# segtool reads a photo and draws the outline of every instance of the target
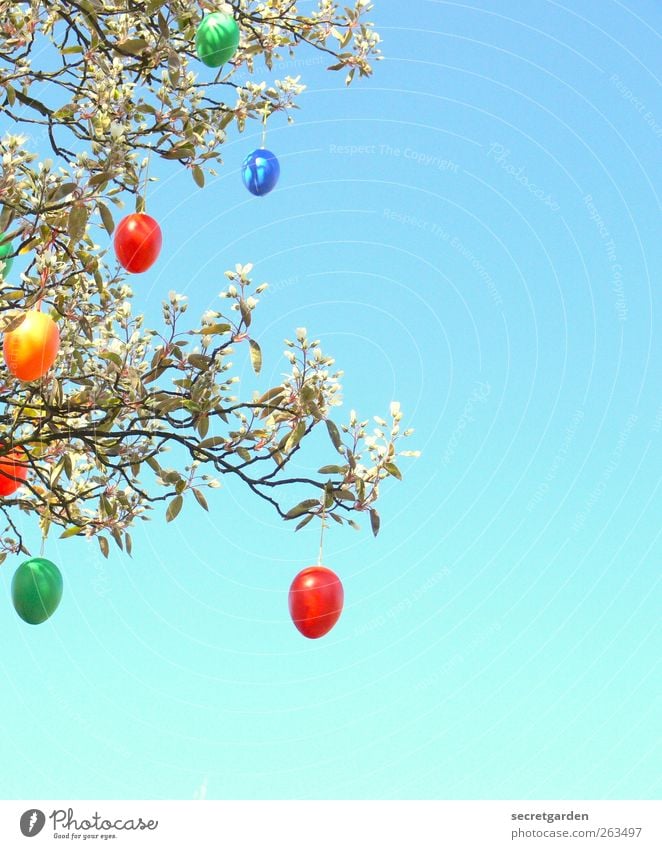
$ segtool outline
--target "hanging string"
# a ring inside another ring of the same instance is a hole
[[[149,172],[151,161],[151,150],[147,156],[147,160],[145,169],[145,173],[143,190],[142,194],[143,206],[142,212],[144,212],[146,208],[147,194],[148,187],[149,181]]]
[[[152,154],[152,150],[149,150],[147,154],[146,161],[144,181],[143,192],[142,194],[143,206],[142,212],[146,211],[148,184],[149,186],[149,174]],[[160,113],[162,114],[165,107],[165,92],[161,91],[160,102]]]
[[[42,536],[39,556],[42,557],[44,556],[45,545],[46,539],[50,524],[50,507],[47,507],[48,512],[47,517],[42,527]]]
[[[44,297],[44,292],[46,284],[48,277],[48,272],[46,268],[41,272],[40,279],[40,285],[39,296],[36,305],[37,310],[40,311],[42,310],[42,304]]]
[[[323,565],[323,553],[324,531],[326,527],[326,492],[322,497],[322,515],[320,535],[320,540],[318,557],[318,561],[317,565],[319,566]]]
[[[263,118],[263,125],[262,136],[260,145],[261,149],[265,149],[266,144],[267,126],[268,109],[267,104],[265,104]]]

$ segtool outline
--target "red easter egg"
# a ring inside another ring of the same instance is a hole
[[[5,497],[14,493],[27,478],[28,470],[28,465],[24,463],[26,456],[22,450],[15,450],[4,456],[0,457],[0,497]]]
[[[135,213],[127,216],[119,222],[114,234],[114,245],[117,258],[121,265],[128,271],[132,273],[141,273],[149,269],[154,263],[158,257],[162,246],[162,234],[158,223],[150,216],[143,213]]]
[[[296,628],[308,639],[317,639],[328,633],[338,621],[343,608],[344,594],[342,583],[335,573],[323,566],[310,566],[297,574],[291,585],[289,593],[289,611]]]

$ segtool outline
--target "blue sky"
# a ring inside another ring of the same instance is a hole
[[[188,295],[192,317],[217,304],[224,269],[253,261],[256,280],[271,283],[253,320],[266,362],[259,380],[239,351],[235,361],[247,393],[280,382],[282,340],[304,325],[345,371],[345,408],[381,416],[399,399],[423,457],[402,462],[406,480],[383,486],[381,536],[332,527],[325,543],[325,561],[344,581],[346,610],[324,640],[306,642],[288,620],[287,591],[294,574],[317,559],[317,528],[297,534],[231,480],[211,494],[209,515],[192,502],[171,526],[159,518],[135,530],[133,560],[116,551],[104,562],[94,542],[48,540],[46,553],[63,571],[66,593],[54,618],[35,629],[16,618],[9,597],[13,560],[0,569],[5,614],[0,616],[2,713],[0,796],[15,798],[659,798],[660,606],[662,419],[660,332],[660,32],[662,13],[657,2],[496,2],[382,3],[373,11],[386,55],[371,78],[347,88],[310,51],[281,73],[300,73],[308,88],[293,126],[275,118],[266,141],[281,161],[281,182],[270,196],[256,200],[240,183],[240,162],[261,140],[258,125],[229,139],[220,175],[200,192],[188,173],[162,167],[147,204],[165,233],[163,253],[153,270],[135,280],[136,304],[154,316],[170,288]],[[297,463],[305,471],[333,460],[325,440],[318,440]],[[37,545],[30,519],[20,517],[24,531]]]

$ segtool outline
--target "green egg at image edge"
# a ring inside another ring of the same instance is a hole
[[[6,276],[10,271],[13,263],[13,259],[10,255],[7,259],[4,258],[13,253],[13,245],[10,243],[2,243],[0,246],[0,274]]]
[[[40,624],[48,619],[55,611],[60,603],[63,591],[63,585],[62,576],[57,566],[46,558],[36,557],[26,561],[20,565],[13,576],[11,588],[13,604],[19,616],[29,624]]]

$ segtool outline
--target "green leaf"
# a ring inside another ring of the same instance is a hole
[[[204,510],[208,511],[208,504],[205,497],[200,490],[196,488],[192,488],[192,491],[198,503]]]
[[[335,500],[354,501],[356,500],[355,495],[351,491],[342,489],[335,489],[332,494]]]
[[[117,353],[109,351],[105,351],[100,353],[101,358],[102,358],[113,363],[120,368],[124,367],[123,366],[123,362],[121,357]]]
[[[243,298],[240,298],[239,303],[240,313],[242,317],[244,323],[247,328],[250,326],[252,318],[251,311],[246,302]]]
[[[305,515],[304,519],[299,522],[295,528],[295,532],[303,528],[304,527],[315,518],[314,514],[310,514],[306,516]]]
[[[225,444],[227,438],[219,436],[216,436],[205,439],[199,443],[198,447],[202,449],[210,449],[218,446],[219,445]]]
[[[114,513],[112,504],[105,494],[102,494],[99,499],[101,508],[103,513],[106,517],[111,517]]]
[[[70,237],[76,242],[80,241],[84,235],[89,214],[89,211],[84,203],[77,202],[72,205],[68,219],[67,230]]]
[[[268,401],[272,401],[276,398],[283,394],[285,390],[282,385],[277,387],[270,389],[266,392],[258,399],[258,403],[262,404]]]
[[[196,184],[200,188],[204,188],[205,182],[205,176],[203,170],[197,165],[192,166],[192,172],[193,178]]]
[[[157,17],[157,20],[160,32],[164,39],[168,39],[170,34],[168,25],[167,21],[160,10]],[[164,3],[159,0],[158,4],[156,8],[159,9],[162,4]]]
[[[173,470],[163,470],[161,474],[162,480],[167,484],[177,484],[181,480],[181,476],[177,471]]]
[[[69,538],[80,534],[83,528],[76,526],[71,526],[64,531],[60,536],[61,539]]]
[[[78,320],[80,327],[83,331],[84,334],[89,341],[93,341],[93,334],[92,329],[89,322],[85,316],[80,316]]]
[[[288,520],[298,517],[311,510],[311,508],[320,507],[320,502],[316,499],[308,499],[301,502],[291,509],[285,514],[285,519]]]
[[[251,339],[249,341],[250,354],[252,366],[256,374],[260,373],[262,365],[262,353],[259,344],[255,340]]]
[[[127,531],[124,536],[126,552],[131,556],[132,552],[132,540],[130,535]]]
[[[97,536],[97,540],[102,553],[105,558],[108,558],[109,554],[109,544],[107,538],[101,536]]]
[[[172,148],[161,155],[163,158],[168,160],[189,158],[195,155],[195,148],[190,142],[173,146]]]
[[[167,396],[161,400],[157,401],[156,406],[158,413],[162,415],[173,412],[182,408],[182,398],[178,396],[167,397]]]
[[[49,485],[52,489],[57,482],[65,467],[65,460],[63,456],[53,467],[51,467],[49,478]]]
[[[204,326],[201,331],[202,335],[221,334],[226,333],[231,330],[231,324],[219,323],[221,324],[216,324]]]
[[[396,465],[389,462],[384,464],[385,470],[391,475],[399,480],[402,480],[402,475],[400,471]]]
[[[296,427],[288,437],[286,441],[283,449],[286,453],[290,453],[300,442],[306,432],[306,425],[305,421],[299,421]]]
[[[123,52],[138,56],[144,52],[147,48],[148,44],[146,40],[141,38],[133,38],[118,43],[117,47]]]
[[[269,390],[258,399],[257,403],[261,405],[265,405],[259,414],[259,418],[265,418],[273,412],[275,408],[281,405],[283,401],[285,391],[284,387],[280,386]]]
[[[203,439],[205,438],[208,432],[209,428],[209,416],[205,414],[201,414],[196,424],[196,428],[200,437]]]
[[[112,536],[117,545],[122,551],[124,550],[122,537],[121,533],[118,528],[113,527],[110,530]]]
[[[198,354],[190,354],[188,357],[188,363],[194,367],[202,371],[206,371],[210,366],[212,361],[210,357]]]
[[[60,185],[49,195],[48,199],[50,203],[54,203],[66,197],[74,192],[77,188],[77,183],[73,182],[68,182]]]
[[[2,328],[2,333],[7,333],[15,329],[20,326],[25,319],[27,313],[23,312],[11,320],[4,326]]]
[[[112,179],[112,174],[108,172],[102,172],[95,174],[89,178],[88,183],[89,187],[96,187],[108,182]]]
[[[347,466],[328,465],[321,467],[318,471],[319,474],[339,474],[344,475],[347,469]]]
[[[101,217],[104,227],[109,235],[112,235],[115,226],[114,221],[112,214],[106,205],[99,201],[98,206]]]
[[[16,213],[15,210],[8,206],[3,206],[0,212],[0,232],[4,233],[7,230],[14,218]]]
[[[166,521],[170,522],[174,520],[180,512],[183,505],[183,495],[177,495],[169,504],[166,513]]]
[[[330,439],[335,447],[339,453],[343,453],[342,448],[342,444],[340,434],[337,427],[334,422],[330,420],[326,420],[326,424]]]
[[[374,509],[370,509],[370,516],[371,528],[374,536],[377,537],[380,527],[380,518],[378,512]]]
[[[149,456],[151,457],[147,457],[145,461],[152,470],[158,474],[162,474],[162,470],[160,466],[155,457]]]

